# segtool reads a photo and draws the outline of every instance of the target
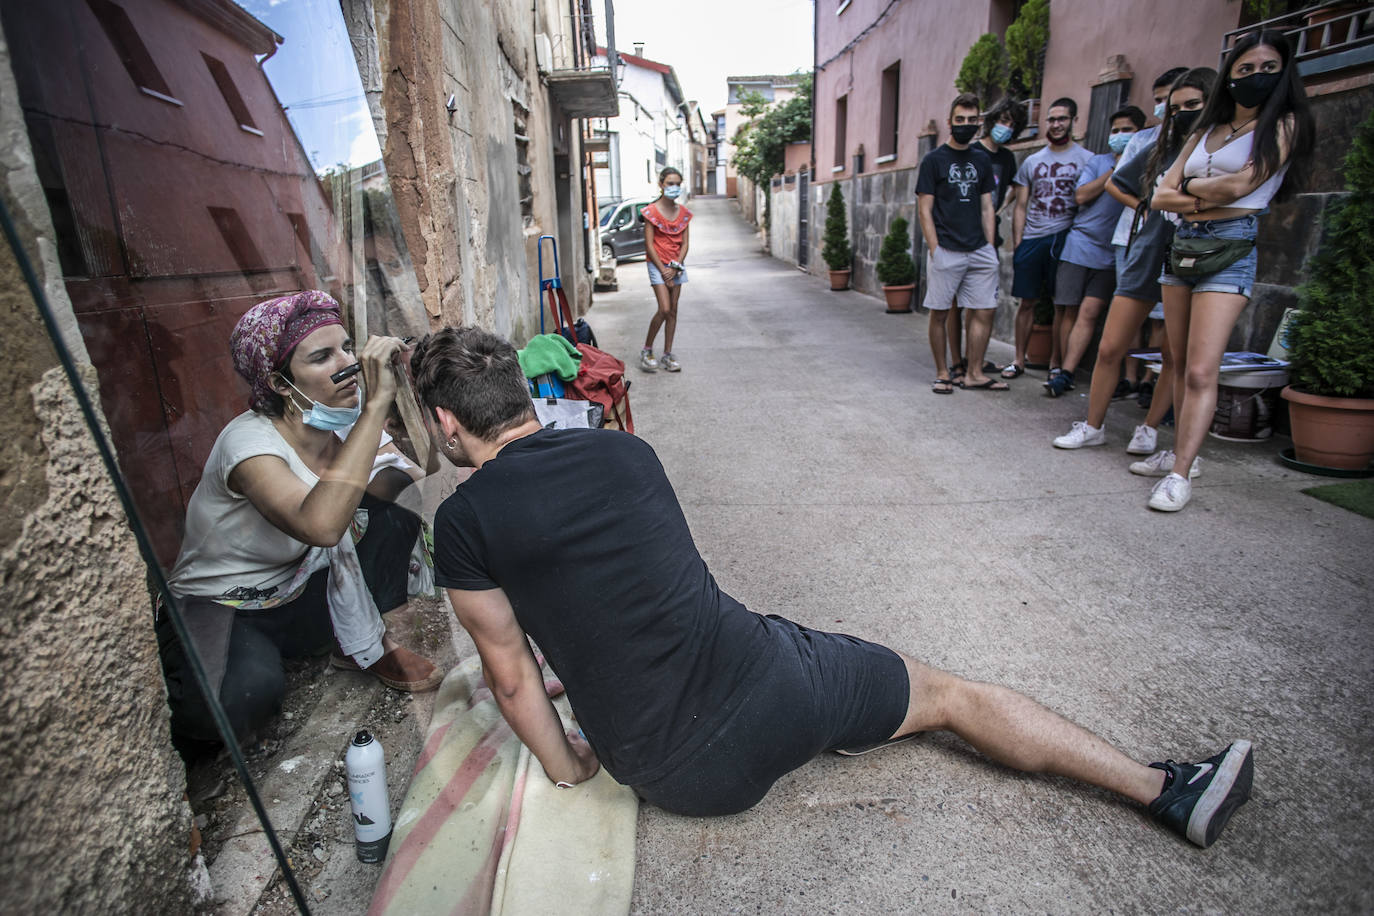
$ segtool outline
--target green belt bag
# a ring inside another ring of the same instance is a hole
[[[1175,237],[1172,241],[1168,257],[1169,273],[1180,278],[1198,277],[1213,274],[1222,270],[1248,255],[1255,246],[1255,241],[1247,239],[1221,239],[1206,237]]]

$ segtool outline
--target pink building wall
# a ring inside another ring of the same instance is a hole
[[[1196,0],[1153,0],[1149,4],[1123,0],[1103,0],[1091,5],[1052,2],[1050,6],[1050,34],[1042,93],[1040,136],[1044,133],[1048,102],[1063,95],[1076,99],[1080,110],[1074,133],[1079,137],[1086,128],[1091,89],[1110,56],[1124,55],[1128,69],[1134,73],[1128,101],[1150,115],[1154,106],[1150,87],[1156,77],[1172,67],[1217,66],[1223,33],[1237,27],[1243,4],[1236,2],[1200,2]]]

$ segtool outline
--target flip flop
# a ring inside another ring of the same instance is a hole
[[[950,372],[951,380],[957,384],[958,380],[962,378],[966,375],[966,363],[962,361],[950,367]]]
[[[845,756],[857,756],[910,740],[918,736],[922,732],[913,732],[913,733],[870,744],[847,748],[835,748],[835,753]]]
[[[932,385],[932,392],[936,394],[948,395],[953,393],[953,382],[949,379],[945,379],[937,378]]]
[[[1004,382],[993,378],[989,378],[982,384],[960,383],[958,387],[969,390],[1009,391],[1010,387]]]
[[[985,361],[982,367],[982,371],[985,373],[995,373],[999,371],[999,367],[991,361]]]
[[[1005,379],[1014,379],[1024,374],[1024,368],[1013,363],[1005,367],[1001,371],[1001,376]]]

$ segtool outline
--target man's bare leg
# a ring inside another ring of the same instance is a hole
[[[1000,686],[965,680],[902,655],[911,685],[907,716],[893,737],[921,731],[951,730],[989,758],[1018,770],[1062,775],[1110,790],[1147,805],[1161,794],[1166,772],[1134,761],[1098,737],[1021,694]]]
[[[968,330],[967,337],[967,384],[982,385],[988,380],[982,368],[992,328],[995,309],[970,309],[967,313]]]
[[[953,305],[947,313],[946,326],[947,342],[949,353],[949,366],[952,370],[962,362],[963,342],[963,309],[957,305]]]
[[[1021,299],[1014,322],[1014,342],[1015,350],[1013,364],[1018,367],[1024,369],[1029,338],[1033,322],[1036,299]]]

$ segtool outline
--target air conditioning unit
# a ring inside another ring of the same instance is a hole
[[[542,32],[535,35],[535,53],[537,69],[542,73],[549,73],[553,68],[553,58],[551,41],[547,34]]]

